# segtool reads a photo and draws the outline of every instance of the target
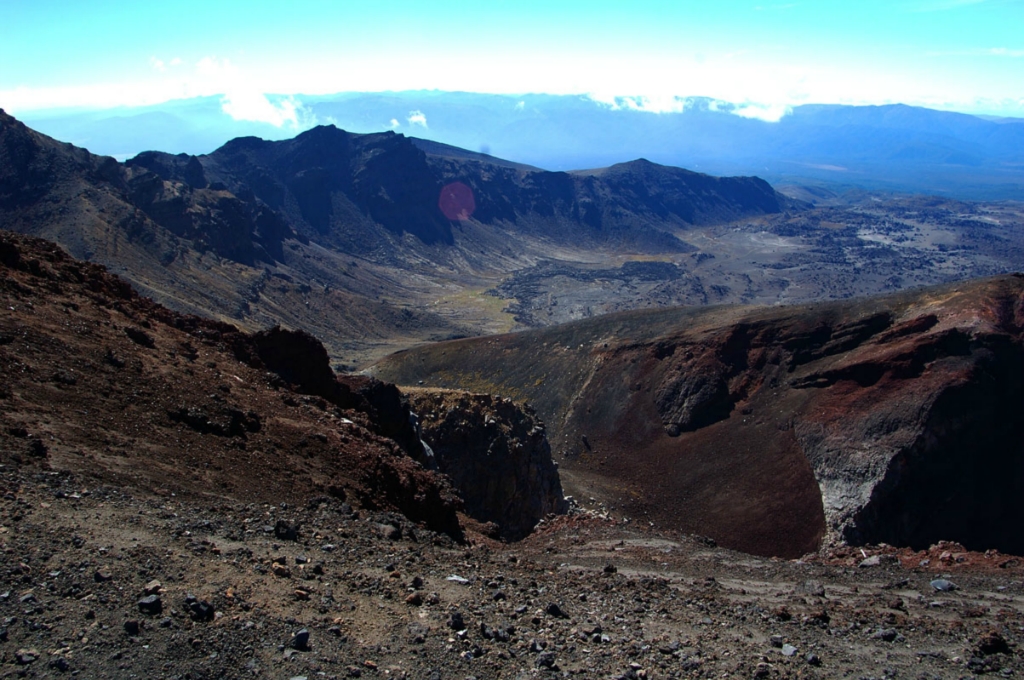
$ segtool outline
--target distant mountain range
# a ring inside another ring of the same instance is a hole
[[[696,249],[678,237],[687,227],[781,212],[799,205],[756,177],[718,178],[639,160],[600,170],[572,173],[542,171],[436,143],[420,142],[392,132],[361,135],[321,125],[284,142],[241,137],[204,156],[146,152],[123,163],[41,135],[0,110],[0,227],[53,240],[76,257],[103,263],[161,302],[175,308],[260,328],[277,323],[304,328],[325,339],[334,356],[355,356],[370,341],[407,343],[475,332],[459,322],[460,308],[446,319],[415,301],[464,286],[485,271],[491,278],[529,265],[556,249],[579,253],[582,248],[657,254],[687,253]]]
[[[804,183],[935,194],[964,199],[1024,199],[1024,120],[987,118],[902,105],[871,106],[807,105],[794,107],[776,123],[742,116],[745,109],[729,103],[697,97],[676,100],[672,112],[656,113],[639,109],[633,99],[604,104],[582,96],[530,95],[518,96],[416,91],[393,93],[349,93],[326,96],[297,96],[296,127],[278,128],[266,123],[235,120],[223,112],[220,97],[182,100],[144,108],[31,115],[26,120],[41,132],[123,159],[151,149],[198,154],[209,153],[234,137],[252,135],[278,140],[317,124],[330,123],[351,131],[368,133],[392,129],[415,137],[482,152],[549,170],[568,170],[608,166],[641,157],[656,163],[721,175],[758,175],[773,183]]]

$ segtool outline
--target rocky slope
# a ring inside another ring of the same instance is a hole
[[[198,160],[184,161],[182,180],[167,180],[137,164],[130,167],[40,135],[0,111],[0,228],[41,236],[59,244],[75,257],[107,265],[145,294],[178,311],[222,319],[252,331],[282,323],[330,339],[330,353],[338,363],[356,362],[375,346],[468,334],[472,332],[458,321],[420,309],[411,309],[402,301],[416,298],[416,290],[370,262],[312,244],[287,223],[288,214],[273,210],[246,191],[233,192],[205,181]],[[384,299],[383,290],[399,300]]]
[[[468,388],[530,401],[547,424],[569,493],[598,497],[628,516],[652,521],[657,525],[710,535],[724,545],[764,555],[796,556],[827,543],[886,543],[921,548],[942,539],[959,541],[972,548],[1024,553],[1016,526],[1024,516],[1024,449],[1018,411],[1023,400],[1024,278],[1009,276],[842,303],[767,309],[730,307],[622,313],[539,331],[434,345],[400,353],[378,364],[374,374],[399,383]]]
[[[134,486],[154,493],[203,495],[261,502],[329,495],[363,507],[399,512],[431,529],[459,535],[460,487],[416,462],[425,455],[406,400],[395,387],[364,376],[335,376],[325,348],[309,334],[276,328],[250,335],[224,323],[180,315],[138,296],[128,285],[99,266],[77,262],[47,242],[0,232],[0,294],[4,306],[0,316],[0,421],[4,434],[0,454],[6,462],[44,465],[47,469],[86,473],[108,483]],[[510,466],[520,465],[534,474],[520,480],[523,494],[536,495],[543,507],[533,521],[565,509],[550,456],[538,461],[543,445],[536,451],[506,450]],[[522,514],[507,514],[502,507],[475,518],[528,533]],[[526,415],[508,403],[489,419],[501,428],[516,428]],[[458,482],[474,494],[475,484],[488,485],[487,466],[474,463],[468,451],[461,462],[482,476]],[[465,508],[472,517],[478,507],[472,503]]]

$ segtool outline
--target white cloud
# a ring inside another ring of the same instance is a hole
[[[768,104],[744,103],[735,107],[730,113],[746,118],[756,119],[768,122],[777,122],[787,115],[792,114],[792,107],[784,104]]]
[[[682,113],[688,110],[705,107],[712,112],[729,113],[743,117],[757,119],[769,122],[777,122],[792,112],[792,106],[785,103],[760,103],[747,101],[741,104],[735,104],[719,99],[709,99],[701,97],[661,96],[628,96],[610,97],[593,94],[588,96],[591,100],[615,110],[637,111],[654,114],[663,114]]]
[[[618,96],[599,93],[587,94],[587,98],[604,105],[614,110],[622,110],[637,111],[649,113],[680,113],[684,111],[687,105],[687,98],[679,97],[674,95],[630,96]]]
[[[174,68],[180,66],[183,62],[181,58],[175,57],[168,61],[153,56],[148,60],[153,69],[160,73],[166,73],[169,68]]]
[[[410,112],[407,120],[410,125],[419,125],[426,129],[428,126],[425,114],[418,110]]]
[[[391,129],[396,129],[400,127],[400,123],[396,118],[392,118],[389,125]]]
[[[225,95],[222,101],[222,111],[234,119],[269,123],[277,127],[282,127],[287,124],[294,128],[299,128],[299,118],[298,113],[302,105],[292,97],[285,98],[276,104],[272,103],[263,93],[243,89],[239,89]]]
[[[274,102],[230,60],[207,56],[197,62],[196,71],[200,79],[206,81],[208,87],[223,94],[221,102],[222,111],[234,119],[267,123],[279,127],[288,126],[294,128],[300,128],[300,113],[304,113],[301,103],[292,96]],[[301,123],[313,123],[304,119]]]

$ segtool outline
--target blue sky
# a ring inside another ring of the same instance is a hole
[[[0,0],[0,106],[14,113],[57,107],[140,105],[199,95],[224,95],[226,111],[238,117],[287,123],[290,103],[266,100],[265,94],[324,94],[345,91],[433,89],[505,93],[589,94],[598,99],[625,96],[643,97],[651,110],[671,109],[675,96],[706,96],[753,105],[768,118],[800,103],[880,104],[897,102],[975,113],[1024,116],[1024,0],[861,0],[857,2],[786,2],[723,0],[656,2],[587,1],[387,2],[296,0],[290,3],[230,2],[139,2],[40,0]]]

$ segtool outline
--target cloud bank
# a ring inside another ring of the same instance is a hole
[[[761,103],[748,101],[736,104],[714,98],[669,96],[657,97],[638,96],[610,97],[592,94],[587,97],[597,103],[613,110],[632,111],[654,114],[678,114],[690,111],[706,111],[730,114],[745,118],[761,120],[767,122],[778,122],[784,117],[792,113],[792,106],[785,103]]]

